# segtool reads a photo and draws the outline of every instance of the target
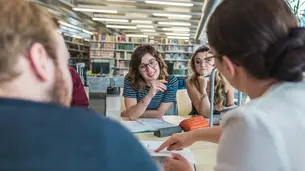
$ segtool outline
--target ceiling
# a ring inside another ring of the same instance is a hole
[[[142,35],[158,37],[162,37],[186,39],[193,38],[196,32],[202,13],[203,0],[66,0],[71,2],[74,6],[73,10],[84,13],[91,17],[93,21],[100,22],[108,28],[113,29],[123,34],[127,34],[131,36],[142,36]]]

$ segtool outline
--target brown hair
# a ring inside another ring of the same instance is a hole
[[[217,110],[221,110],[224,106],[226,101],[226,85],[227,83],[223,76],[219,73],[221,72],[216,71],[215,80],[215,88],[214,97],[215,95],[214,102],[215,107]],[[190,83],[193,84],[199,91],[199,84],[198,79],[200,75],[196,72],[195,61],[195,59],[198,53],[203,52],[208,52],[211,50],[206,46],[201,46],[195,51],[191,59],[191,68],[193,72],[193,74],[190,78]]]
[[[149,53],[151,55],[156,59],[159,65],[160,69],[160,74],[158,78],[158,79],[162,80],[163,79],[167,79],[168,75],[167,70],[167,66],[164,60],[161,55],[153,46],[149,45],[141,45],[134,50],[131,56],[131,60],[129,66],[130,66],[129,73],[125,77],[131,81],[131,86],[137,90],[140,91],[144,89],[146,85],[145,81],[142,77],[139,71],[139,67],[141,63],[142,59],[143,56]]]
[[[273,78],[282,81],[286,81],[297,82],[302,81],[305,68],[305,28],[299,28],[295,17],[284,0],[224,0],[215,10],[209,20],[207,27],[207,32],[209,44],[213,47],[220,58],[225,55],[234,63],[243,67],[252,75],[258,79],[264,79]],[[235,8],[239,6],[242,8]]]
[[[36,5],[28,1],[22,0],[0,0],[0,52],[0,82],[8,81],[13,79],[21,74],[15,66],[20,56],[24,55],[26,56],[27,51],[33,43],[39,43],[44,46],[48,54],[51,58],[56,59],[54,44],[54,41],[52,37],[52,31],[54,31],[56,27],[50,16],[46,12]]]

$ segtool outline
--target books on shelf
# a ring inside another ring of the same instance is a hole
[[[96,50],[91,50],[90,52],[90,56],[101,57],[101,58],[104,57],[113,58],[114,56],[114,52],[110,50],[111,51]]]
[[[144,44],[148,44],[152,45],[155,49],[159,51],[164,58],[166,62],[174,63],[173,68],[174,74],[183,75],[187,74],[187,64],[193,53],[195,49],[195,45],[191,44],[183,40],[174,40],[163,38],[153,38],[149,37],[147,38],[127,37],[124,35],[118,36],[114,36],[102,34],[96,34],[92,36],[92,41],[90,43],[91,48],[90,53],[93,62],[97,61],[97,59],[113,59],[112,61],[114,62],[113,69],[117,71],[115,72],[121,74],[124,72],[120,70],[126,70],[126,68],[129,68],[129,64],[131,57],[132,52],[139,46]]]
[[[116,40],[116,36],[107,35],[103,34],[95,34],[91,37],[93,37],[92,40],[95,41],[102,41],[115,42]]]
[[[95,34],[92,39],[93,41],[91,42],[100,42],[109,43],[128,44],[149,44],[162,45],[171,46],[175,45],[182,46],[194,46],[188,41],[182,40],[178,40],[163,38],[159,38],[149,37],[145,38],[135,37],[126,37],[125,35],[115,36],[103,34]]]

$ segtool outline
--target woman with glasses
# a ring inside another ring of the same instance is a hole
[[[192,110],[190,115],[201,115],[205,117],[209,117],[210,109],[210,103],[209,99],[211,83],[210,85],[210,75],[212,71],[215,67],[214,57],[209,48],[205,46],[200,46],[195,52],[191,60],[191,67],[193,74],[186,82],[187,91],[192,102]],[[234,94],[233,89],[227,82],[219,72],[216,72],[215,79],[214,105],[216,111],[221,111],[223,107],[234,106]]]
[[[125,78],[123,95],[125,99],[125,103],[126,109],[122,114],[123,117],[127,117],[132,120],[134,120],[140,117],[153,118],[158,118],[162,117],[176,100],[176,93],[178,86],[178,81],[176,77],[167,74],[167,66],[164,61],[161,55],[155,48],[150,45],[142,45],[135,49],[131,56],[130,67],[129,72]]]
[[[215,63],[217,68],[225,77],[231,85],[251,97],[251,102],[226,113],[222,119],[222,133],[219,144],[215,171],[222,171],[303,171],[305,167],[305,145],[305,83],[304,79],[305,63],[305,27],[299,27],[296,18],[284,0],[225,0],[218,6],[210,17],[207,27],[207,35],[210,46],[215,57]],[[187,133],[174,135],[157,150],[168,147],[172,150],[179,149],[189,146],[196,141],[202,139],[202,129]],[[166,171],[192,171],[191,165],[179,154],[167,160],[165,165]]]

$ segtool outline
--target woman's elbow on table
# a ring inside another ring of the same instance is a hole
[[[125,111],[121,112],[121,117],[125,117],[129,119],[130,120],[135,120],[139,118],[139,117],[133,114],[128,114],[130,113],[127,108]]]

